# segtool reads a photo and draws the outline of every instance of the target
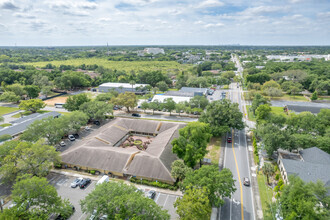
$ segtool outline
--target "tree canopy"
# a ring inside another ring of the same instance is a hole
[[[173,153],[177,154],[179,158],[183,159],[184,163],[188,166],[193,168],[196,164],[197,161],[203,159],[207,151],[206,149],[212,135],[211,136],[210,126],[207,124],[199,122],[191,122],[185,127],[180,129],[179,132],[180,136],[172,141],[173,148],[172,149]]]
[[[137,98],[135,94],[131,92],[127,92],[123,93],[121,93],[116,97],[114,97],[111,99],[111,103],[115,105],[118,105],[126,107],[127,111],[130,112],[130,108],[132,108],[136,107],[138,99]]]
[[[22,100],[19,105],[19,108],[27,111],[32,111],[30,112],[34,113],[41,109],[45,107],[46,105],[42,100],[38,99],[31,99],[29,100]]]
[[[72,95],[74,96],[69,96],[66,102],[63,106],[66,110],[70,111],[74,111],[79,110],[80,107],[83,103],[91,101],[85,93],[80,93],[82,94]]]
[[[106,115],[114,113],[113,112],[113,105],[100,101],[89,101],[91,102],[86,102],[81,105],[79,109],[86,114],[89,118],[89,119],[98,120],[104,120],[106,117]]]
[[[133,186],[125,184],[120,182],[110,181],[110,182],[97,185],[95,189],[82,200],[81,201],[81,206],[83,211],[89,213],[93,213],[96,209],[96,216],[108,215],[108,219],[156,219],[165,220],[170,219],[170,217],[166,210],[164,210],[159,206],[152,200],[148,198],[144,197],[144,195]]]
[[[201,122],[207,123],[210,125],[211,131],[214,136],[220,136],[225,133],[230,131],[232,127],[239,130],[244,128],[243,118],[243,114],[239,110],[237,102],[232,104],[230,100],[224,99],[225,100],[211,102],[206,108],[206,112],[203,112],[199,120]]]

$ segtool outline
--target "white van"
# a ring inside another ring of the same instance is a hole
[[[105,175],[96,183],[96,185],[101,184],[104,182],[109,182],[109,176]]]

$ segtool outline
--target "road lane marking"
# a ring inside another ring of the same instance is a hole
[[[233,130],[232,135],[232,140],[233,140],[232,144],[232,148],[235,162],[238,175],[240,189],[241,205],[241,219],[244,220],[244,214],[243,199],[243,191],[240,175],[237,161],[234,147],[234,138],[233,133],[234,135],[235,130]]]

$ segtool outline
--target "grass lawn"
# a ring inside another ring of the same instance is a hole
[[[172,88],[168,89],[168,91],[179,91],[179,90],[175,88]]]
[[[72,112],[58,112],[63,115],[68,115],[72,114]]]
[[[286,94],[281,97],[270,97],[266,96],[266,97],[271,99],[272,100],[279,100],[294,101],[303,101],[307,102],[310,100],[306,99],[303,95],[298,95],[294,96]]]
[[[33,113],[30,111],[24,111],[26,112],[21,112],[12,116],[14,118],[19,118],[23,115],[24,116],[30,115]],[[37,113],[43,114],[44,113],[50,112],[51,111],[42,110],[38,110]]]
[[[272,198],[273,192],[271,188],[267,186],[267,181],[266,176],[265,176],[261,173],[257,175],[257,177],[259,189],[260,198],[263,212],[263,215],[264,219],[270,219],[271,217],[272,210],[270,207],[271,201],[272,203]],[[273,212],[275,211],[274,209]]]
[[[283,111],[283,107],[280,107],[270,106],[272,111],[271,112],[271,113],[285,115],[283,116],[287,116]],[[248,106],[247,104],[246,109],[247,107],[248,117],[250,121],[254,121],[255,123],[256,119],[256,118],[252,111],[249,111],[249,110],[251,106],[249,104]]]
[[[212,137],[207,147],[208,153],[205,157],[206,158],[211,159],[211,163],[215,165],[218,165],[220,156],[221,138],[217,137]]]
[[[7,127],[12,125],[9,123],[5,123],[0,125],[2,127]]]
[[[8,114],[9,113],[19,110],[19,108],[11,107],[2,107],[1,105],[0,110],[0,115]]]

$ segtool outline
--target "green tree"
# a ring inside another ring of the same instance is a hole
[[[232,193],[236,191],[235,185],[235,181],[231,172],[229,169],[225,168],[220,171],[218,166],[212,165],[207,166],[203,166],[199,169],[189,173],[184,180],[182,185],[183,189],[187,189],[193,186],[196,188],[202,188],[204,187],[208,189],[207,195],[209,199],[210,203],[213,207],[217,207],[224,204],[223,197],[231,197]]]
[[[77,132],[79,131],[81,127],[86,125],[89,119],[89,116],[83,112],[77,111],[75,111],[66,117],[68,121],[68,125],[67,129],[71,131]]]
[[[118,92],[116,91],[109,91],[111,92],[104,93],[97,95],[96,100],[96,101],[100,101],[109,102],[113,97],[117,97],[118,96]]]
[[[90,101],[90,100],[87,95],[88,94],[83,93],[72,96],[69,96],[66,102],[63,106],[66,110],[70,111],[74,111],[79,110],[79,108],[82,104]]]
[[[141,109],[145,110],[144,111],[144,112],[150,107],[148,102],[144,101],[141,105]]]
[[[179,179],[177,180],[182,181],[184,179],[188,172],[192,171],[191,168],[190,168],[185,165],[183,160],[176,160],[172,162],[171,169],[171,176],[175,179]]]
[[[128,83],[132,86],[132,92],[134,92],[134,88],[133,88],[136,83],[134,80],[132,80]]]
[[[268,99],[260,94],[258,93],[256,93],[253,99],[252,104],[250,108],[250,111],[251,109],[253,113],[255,116],[255,112],[258,107],[263,104],[269,104],[269,99]]]
[[[14,92],[10,92],[11,91],[7,92],[4,92],[4,93],[0,95],[0,101],[3,101],[17,103],[21,98],[21,97],[16,95]]]
[[[12,194],[12,198],[16,205],[11,209],[16,209],[17,216],[15,216],[19,218],[27,215],[31,219],[47,219],[51,213],[65,214],[61,213],[62,207],[65,203],[57,193],[55,187],[49,184],[47,179],[34,176],[30,175],[25,175],[17,179],[19,180],[14,184]]]
[[[164,100],[163,107],[166,109],[170,112],[170,116],[171,114],[171,113],[174,109],[175,111],[176,105],[176,104],[174,100],[172,99],[174,98],[168,98]]]
[[[23,86],[20,84],[16,83],[11,85],[6,86],[5,91],[10,92],[14,92],[15,94],[16,95],[20,97],[21,99],[26,93],[25,89],[24,91],[24,86]]]
[[[149,108],[153,110],[153,115],[154,113],[154,111],[159,109],[160,107],[160,102],[159,104],[158,100],[156,100],[154,101],[149,103]]]
[[[42,86],[41,89],[41,93],[46,97],[47,97],[51,94],[52,86]]]
[[[264,163],[264,165],[262,169],[263,173],[266,175],[267,179],[267,182],[269,186],[269,176],[271,176],[275,173],[274,166],[270,163]]]
[[[11,140],[13,141],[8,141],[0,145],[0,168],[3,163],[4,158],[8,155],[9,155],[10,151],[14,149],[15,149],[15,148],[19,143],[19,141],[15,140]]]
[[[26,90],[27,96],[31,99],[33,99],[38,97],[40,92],[41,91],[39,87],[35,85],[28,85],[24,87],[25,92]]]
[[[317,91],[314,91],[312,95],[311,100],[313,100],[313,101],[318,99],[318,95]]]
[[[180,103],[176,104],[176,110],[179,114],[180,117],[181,111],[185,110],[185,106],[186,107],[184,102],[178,102]]]
[[[38,99],[31,99],[29,100],[25,100],[21,101],[20,105],[19,103],[19,108],[27,111],[32,111],[30,112],[34,113],[41,109],[45,107],[46,105],[42,100]]]
[[[204,96],[194,96],[194,97],[190,99],[189,103],[191,108],[196,108],[205,109],[209,103],[208,99]]]
[[[104,120],[106,117],[106,115],[114,113],[113,112],[113,105],[100,101],[89,101],[91,102],[86,102],[81,105],[79,109],[87,115],[90,119],[99,120]]]
[[[179,158],[183,159],[185,163],[188,166],[193,168],[196,164],[197,161],[203,159],[207,151],[206,149],[212,135],[211,136],[210,130],[210,126],[207,124],[199,122],[191,122],[185,127],[179,130],[180,136],[172,141],[173,148],[172,149],[173,153],[177,154]]]
[[[134,108],[137,104],[138,100],[135,94],[130,92],[126,92],[118,95],[118,97],[112,98],[111,103],[113,103],[115,105],[125,106],[128,112],[130,112],[130,108]]]
[[[290,175],[289,180],[290,184],[288,184],[283,187],[283,191],[279,199],[281,206],[281,212],[284,219],[313,219],[317,220],[326,219],[330,216],[328,204],[329,204],[330,198],[328,194],[327,195],[328,190],[322,182],[314,183],[304,183],[298,176]]]
[[[262,121],[260,120],[266,120],[269,116],[271,112],[271,107],[267,104],[262,104],[264,105],[260,105],[256,110],[256,118],[258,123]]]
[[[176,209],[177,214],[179,215],[180,219],[187,220],[209,220],[211,214],[212,208],[209,201],[208,196],[208,190],[206,187],[200,188],[195,188],[191,187],[191,188],[186,189],[182,198],[179,198],[175,201],[174,206]]]
[[[55,147],[43,144],[43,139],[35,143],[27,142],[22,142],[18,143],[16,147],[11,150],[2,160],[3,165],[0,168],[0,173],[4,181],[9,182],[14,181],[16,177],[25,174],[30,174],[41,177],[47,175],[52,167],[54,163],[59,163],[60,159],[59,153],[55,151]]]
[[[225,133],[230,131],[232,127],[239,130],[244,128],[243,118],[243,114],[239,110],[237,102],[232,104],[230,100],[224,99],[225,100],[215,101],[210,103],[206,108],[206,112],[203,112],[198,121],[210,124],[211,129],[213,136],[220,136]]]
[[[107,215],[109,219],[156,219],[165,220],[170,219],[170,215],[152,200],[143,196],[141,192],[137,191],[135,187],[130,185],[125,184],[120,182],[110,181],[110,182],[97,185],[95,189],[89,194],[80,202],[83,212],[92,213],[96,210],[96,216],[99,217],[103,215]]]
[[[160,91],[164,92],[168,90],[168,86],[166,82],[165,81],[161,81],[156,84],[156,85],[159,89]]]

